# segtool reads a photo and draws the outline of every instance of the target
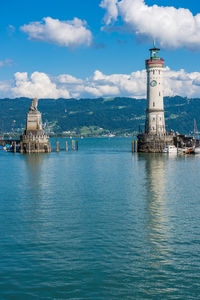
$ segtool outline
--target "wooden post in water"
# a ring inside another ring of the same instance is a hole
[[[72,150],[75,151],[75,142],[76,141],[72,140]]]
[[[66,152],[68,152],[68,142],[66,140]]]
[[[28,144],[28,153],[30,153],[30,141]]]
[[[16,153],[16,142],[14,142],[13,148],[13,152]]]
[[[138,141],[136,139],[135,144],[135,151],[137,154],[138,150]]]
[[[132,140],[132,153],[134,153],[134,140]]]
[[[23,154],[23,144],[24,143],[20,142],[20,153]]]
[[[78,141],[76,141],[76,151],[78,151]]]
[[[59,141],[57,141],[56,144],[56,152],[59,152]]]

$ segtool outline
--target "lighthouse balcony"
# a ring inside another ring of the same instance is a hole
[[[159,66],[160,64],[164,65],[164,59],[163,58],[151,59],[153,58],[149,59],[146,59],[145,63],[146,61],[146,66],[149,65],[147,66],[152,65],[154,66],[158,64]]]

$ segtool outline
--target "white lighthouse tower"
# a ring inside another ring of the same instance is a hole
[[[138,133],[138,152],[154,152],[162,153],[165,147],[170,145],[174,145],[174,137],[173,132],[167,133],[165,127],[164,109],[163,98],[163,79],[164,59],[160,58],[159,55],[160,49],[156,47],[154,41],[154,47],[150,49],[150,58],[146,60],[147,82],[147,106],[146,110],[145,133]]]
[[[160,49],[155,47],[155,41],[154,43],[154,47],[150,49],[150,58],[146,60],[147,82],[147,107],[146,111],[145,134],[152,135],[163,136],[166,134],[165,125],[164,111],[163,96],[163,77],[164,59],[159,57],[159,53]]]

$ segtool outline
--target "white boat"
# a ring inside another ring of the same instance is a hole
[[[200,154],[200,147],[195,147],[195,154]]]
[[[163,151],[165,153],[177,153],[177,147],[176,147],[173,145],[168,145],[170,146],[166,146]]]

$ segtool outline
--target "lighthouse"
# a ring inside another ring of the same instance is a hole
[[[165,128],[164,106],[163,99],[163,79],[164,59],[160,58],[160,49],[156,47],[154,41],[154,46],[150,49],[150,58],[146,59],[145,64],[146,64],[147,80],[147,104],[146,111],[145,128],[144,132],[138,134],[138,152],[163,152],[164,148],[170,145],[174,145],[174,137],[172,133],[168,133]]]
[[[145,132],[146,134],[163,136],[166,133],[165,128],[164,107],[163,100],[163,77],[164,59],[160,58],[159,51],[160,53],[160,49],[155,47],[155,42],[154,47],[150,49],[150,58],[146,60],[147,82],[147,106],[146,113]]]

